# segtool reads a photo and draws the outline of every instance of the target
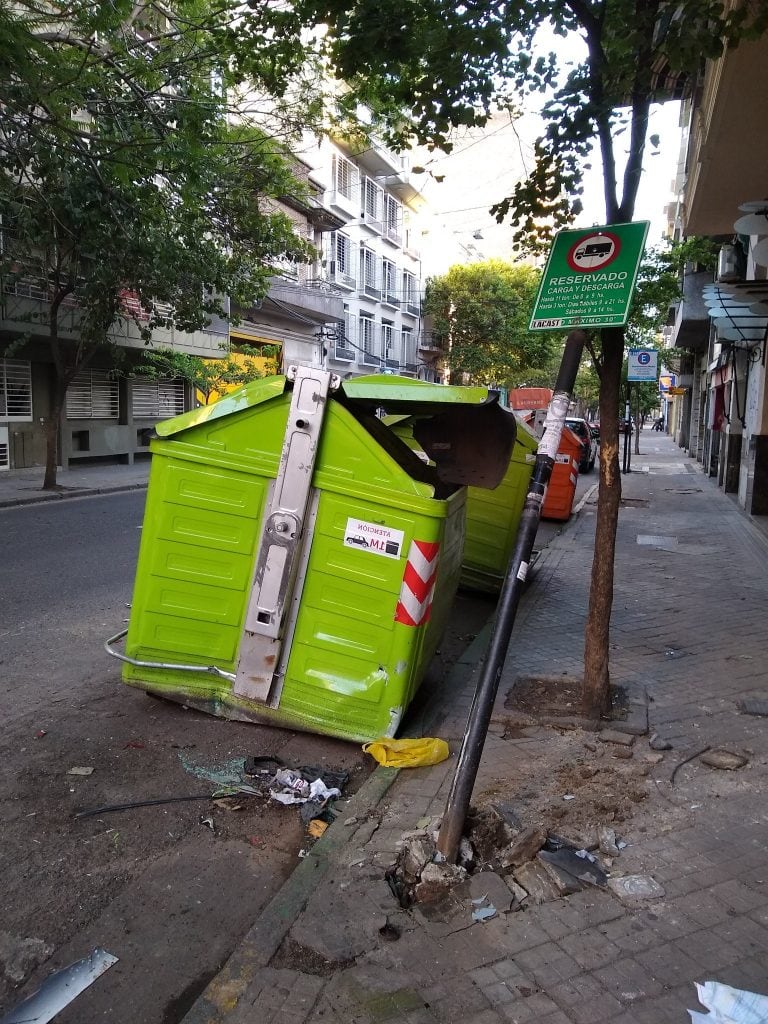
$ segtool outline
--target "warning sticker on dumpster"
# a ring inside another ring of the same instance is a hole
[[[344,546],[366,551],[379,555],[396,559],[400,557],[404,539],[403,531],[395,530],[380,524],[364,521],[350,517],[347,521],[344,537]]]

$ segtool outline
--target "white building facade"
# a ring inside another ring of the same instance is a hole
[[[323,207],[341,222],[336,229],[322,234],[317,273],[327,289],[342,300],[343,322],[324,330],[323,364],[343,376],[385,372],[434,380],[434,354],[422,344],[421,327],[422,268],[417,241],[420,237],[419,212],[424,202],[407,169],[407,158],[394,154],[378,143],[357,150],[340,138],[324,140],[302,152],[300,158],[311,166],[309,181],[319,188]]]

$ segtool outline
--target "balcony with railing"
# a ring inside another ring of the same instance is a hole
[[[343,302],[340,294],[336,293],[329,280],[311,277],[311,268],[303,264],[289,264],[278,268],[280,272],[272,278],[269,291],[261,306],[267,308],[273,308],[277,314],[281,311],[297,313],[320,324],[343,320]]]
[[[359,289],[360,293],[370,298],[379,300],[382,296],[381,267],[379,258],[373,251],[365,246],[361,246],[360,253],[360,266]]]
[[[358,321],[358,330],[357,341],[359,362],[366,367],[375,368],[380,368],[382,364],[381,349],[381,327],[371,319],[361,316]]]

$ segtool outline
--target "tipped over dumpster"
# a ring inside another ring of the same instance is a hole
[[[488,389],[448,387],[385,375],[340,380],[328,372],[299,366],[285,375],[258,380],[212,404],[159,424],[151,446],[153,457],[129,628],[108,641],[108,651],[122,660],[125,683],[223,717],[280,725],[363,742],[394,735],[439,643],[461,574],[467,485],[495,488],[504,479],[515,440],[515,421]],[[419,445],[430,459],[426,462],[382,423],[383,414],[417,416]]]

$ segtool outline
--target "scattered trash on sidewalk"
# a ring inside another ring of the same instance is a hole
[[[396,739],[383,737],[363,745],[363,751],[370,754],[379,764],[387,767],[410,768],[437,764],[448,758],[450,753],[448,745],[443,739],[429,737]]]
[[[730,771],[739,769],[745,766],[749,760],[746,756],[720,748],[706,752],[700,756],[701,762],[709,767],[717,769]]]
[[[473,905],[477,905],[472,914],[473,921],[480,922],[488,920],[497,916],[497,910],[493,905],[487,902],[486,898],[482,898],[477,900],[472,900]]]
[[[91,775],[95,772],[95,767],[78,766],[74,766],[68,769],[66,774],[70,776],[79,776],[86,777]]]
[[[310,794],[310,783],[299,773],[290,769],[280,768],[275,774],[270,787],[270,796],[279,802],[287,805],[308,801]]]
[[[216,828],[214,820],[212,816],[203,816],[205,815],[199,817],[199,823],[204,826],[211,830],[212,832],[216,833]]]
[[[312,819],[309,823],[307,831],[309,835],[315,838],[320,838],[325,832],[329,826],[328,823],[320,819]]]
[[[290,805],[306,803],[310,801],[317,804],[324,804],[328,799],[341,796],[341,791],[336,787],[328,788],[320,777],[310,783],[297,773],[286,769],[282,769],[276,773],[270,791],[270,799],[285,805]]]
[[[706,1015],[697,1011],[689,1010],[692,1024],[764,1024],[768,1019],[768,996],[737,989],[715,981],[707,981],[703,983],[696,983],[699,1002],[709,1011]]]
[[[36,731],[34,738],[36,739],[40,739],[44,738],[47,734],[47,730],[41,729]]]
[[[656,899],[662,898],[665,894],[665,889],[650,876],[638,875],[628,875],[617,877],[608,878],[608,887],[621,898],[633,900]]]
[[[2,1017],[0,1024],[46,1024],[67,1006],[109,968],[118,962],[118,958],[98,947],[89,956],[66,967],[49,976],[36,992]]]

